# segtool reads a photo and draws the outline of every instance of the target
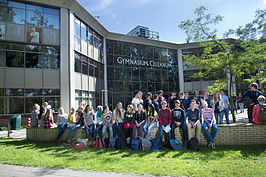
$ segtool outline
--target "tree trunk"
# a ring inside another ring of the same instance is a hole
[[[230,74],[229,90],[229,97],[230,103],[231,107],[230,105],[232,117],[233,119],[233,123],[236,123],[236,119],[234,111],[234,105],[232,97],[232,84],[233,80],[232,77],[233,77],[231,73]]]

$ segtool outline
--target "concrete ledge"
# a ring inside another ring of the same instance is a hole
[[[218,131],[215,138],[215,142],[217,146],[224,145],[259,145],[266,144],[266,125],[242,124],[231,124],[227,125],[225,124],[223,125],[218,125]],[[55,141],[55,137],[57,136],[58,130],[57,128],[43,129],[45,128],[27,128],[26,133],[26,139],[34,141]],[[84,128],[82,128],[75,131],[75,138],[85,138],[86,134]],[[199,140],[201,145],[207,145],[207,138],[202,127],[202,132]],[[151,138],[154,138],[159,135],[159,127],[154,127],[151,132]],[[66,141],[69,135],[69,127],[63,134],[61,140]],[[176,137],[181,140],[182,130],[178,128],[175,131]]]

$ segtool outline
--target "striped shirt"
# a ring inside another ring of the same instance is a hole
[[[207,121],[211,121],[212,120],[213,110],[212,108],[208,108],[208,110],[205,110],[203,107],[202,112],[202,114],[205,116]]]

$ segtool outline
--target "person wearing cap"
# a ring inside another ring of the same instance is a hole
[[[260,107],[265,105],[265,97],[262,95],[260,95],[257,100],[258,100],[258,104],[254,106],[253,113],[253,120],[254,124],[261,124],[259,121],[258,116],[259,118],[259,113]]]
[[[253,123],[253,109],[256,104],[258,104],[258,99],[257,101],[258,97],[262,94],[261,93],[258,89],[258,84],[256,83],[251,83],[249,86],[250,90],[247,91],[243,94],[242,99],[247,105],[248,107],[248,115],[249,123]]]

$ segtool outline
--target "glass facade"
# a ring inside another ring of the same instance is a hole
[[[74,45],[75,51],[76,51],[84,55],[101,63],[103,63],[103,37],[100,35],[89,26],[84,23],[77,18],[75,16],[74,23],[74,34],[75,32],[74,39]]]
[[[75,90],[75,107],[78,108],[81,103],[87,103],[85,104],[89,103],[94,109],[95,110],[98,105],[102,105],[101,95],[100,92],[83,91],[81,90]]]
[[[19,2],[4,0],[0,2],[0,69],[6,68],[7,70],[11,67],[28,69],[27,68],[42,70],[43,74],[47,70],[60,70],[60,49],[59,45],[60,29],[60,10],[56,9]],[[60,105],[60,89],[26,88],[8,88],[5,84],[0,86],[0,114],[30,113],[34,104],[35,103],[42,104],[42,102],[46,101],[51,105],[53,109],[57,111]]]
[[[136,90],[141,90],[144,94],[148,92],[157,93],[158,90],[163,90],[166,96],[170,94],[171,91],[175,90],[179,90],[178,64],[177,57],[177,50],[158,47],[133,43],[124,42],[112,40],[107,40],[107,70],[108,90],[113,92],[114,103],[117,103],[119,101],[125,104],[129,104],[133,96],[133,92]]]
[[[7,88],[0,88],[0,114],[9,114],[26,113],[30,113],[32,110],[34,104],[36,103],[40,105],[42,105],[42,103],[46,101],[50,105],[51,105],[54,111],[57,111],[60,106],[60,89],[37,89],[11,88],[13,89]]]

